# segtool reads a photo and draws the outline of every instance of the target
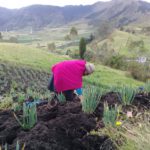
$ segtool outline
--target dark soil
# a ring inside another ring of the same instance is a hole
[[[82,112],[82,108],[81,103],[77,101],[64,103],[65,104],[59,104],[52,109],[48,109],[46,105],[38,106],[38,123],[29,131],[25,131],[20,127],[18,123],[15,119],[11,110],[0,111],[0,145],[7,143],[10,150],[14,150],[18,139],[21,144],[25,143],[25,150],[114,150],[116,149],[112,142],[107,135],[105,136],[89,135],[88,133],[92,130],[97,129],[97,123],[95,118],[99,117],[99,122],[102,118],[103,112],[103,102],[106,101],[108,102],[109,106],[113,106],[117,103],[120,104],[120,102],[116,94],[117,93],[108,93],[107,95],[103,96],[101,101],[93,114],[94,115],[88,115]],[[133,102],[133,103],[138,110],[149,109],[150,107],[150,96],[142,94],[137,94]],[[126,106],[128,110],[131,106]],[[17,116],[21,115],[18,112]]]
[[[0,111],[0,145],[7,143],[10,150],[14,150],[18,139],[21,144],[25,143],[25,150],[101,150],[107,150],[111,149],[114,150],[115,148],[112,143],[110,139],[106,136],[88,135],[90,131],[96,128],[96,123],[95,118],[86,114],[82,112],[81,104],[78,102],[68,102],[65,104],[60,104],[52,109],[51,110],[47,109],[46,105],[40,106],[38,108],[38,123],[29,131],[25,131],[21,129],[19,125],[16,121],[11,111]]]
[[[132,105],[124,106],[123,107],[123,111],[125,112],[129,111],[133,111],[133,112],[136,116],[137,112],[144,112],[146,110],[150,110],[150,94],[149,94],[140,93],[136,95],[132,103]],[[94,113],[94,116],[100,118],[98,119],[102,119],[103,114],[104,106],[103,107],[104,102],[107,102],[110,107],[114,107],[116,105],[114,104],[120,105],[121,103],[120,99],[118,97],[117,93],[113,92],[111,92],[107,94],[103,96],[102,96],[101,100]]]

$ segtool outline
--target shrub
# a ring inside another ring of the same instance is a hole
[[[139,40],[135,41],[131,39],[128,39],[127,46],[130,51],[133,50],[137,50],[135,51],[139,50],[137,51],[142,52],[148,51],[147,50],[145,47],[144,41],[143,40]]]
[[[78,34],[78,32],[76,28],[74,27],[72,27],[70,31],[70,35],[73,36],[77,36]]]
[[[136,79],[142,81],[146,81],[148,78],[150,74],[150,70],[149,66],[146,66],[146,65],[135,62],[130,62],[132,63],[128,63],[128,68],[127,68],[130,73],[134,79]]]
[[[3,38],[1,31],[0,34],[0,40],[4,39]]]
[[[79,52],[78,50],[73,50],[69,52],[69,56],[72,58],[76,59],[80,59]]]
[[[126,67],[126,63],[124,57],[124,56],[117,54],[119,55],[111,55],[108,57],[106,59],[104,63],[104,64],[116,69],[120,69],[124,70]]]
[[[50,49],[52,51],[56,49],[55,43],[49,43],[47,46],[49,51]]]
[[[68,34],[63,38],[68,41],[69,40],[71,40],[70,34],[69,36]]]
[[[15,37],[10,37],[9,40],[9,42],[14,43],[18,43],[18,39]]]
[[[95,60],[95,55],[93,51],[91,51],[89,50],[85,52],[84,57],[87,61],[91,61]]]

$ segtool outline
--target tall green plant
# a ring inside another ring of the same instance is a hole
[[[84,59],[84,55],[86,51],[86,42],[84,38],[82,38],[80,39],[79,48],[79,54],[81,59]]]
[[[146,93],[150,93],[150,80],[146,82],[144,86],[144,90]]]
[[[6,142],[5,146],[5,150],[8,150],[8,146]]]
[[[116,122],[119,109],[116,104],[114,108],[113,107],[109,108],[108,103],[104,103],[104,108],[103,117],[103,121],[105,125],[110,125],[115,126]]]
[[[60,95],[59,93],[57,97],[60,102],[64,103],[66,100],[64,95],[62,94],[64,93],[60,93]]]
[[[25,94],[23,93],[19,93],[18,96],[18,102],[19,104],[23,104],[23,103],[25,99]]]
[[[8,149],[8,146],[6,142],[4,146],[3,146],[0,145],[0,150],[3,150],[3,147],[4,147],[4,150],[9,150]],[[17,139],[16,148],[15,150],[20,150],[20,145],[18,140]],[[25,148],[25,144],[24,143],[21,149],[22,150],[26,149]]]
[[[26,103],[24,103],[23,106],[23,115],[22,122],[20,121],[18,117],[17,117],[15,113],[14,112],[14,116],[20,125],[23,129],[30,129],[34,126],[37,121],[37,117],[36,104],[34,103],[31,105],[26,105]]]
[[[121,101],[124,105],[128,105],[132,104],[133,101],[136,93],[134,89],[131,87],[124,86],[120,87],[117,91],[118,92],[118,96]]]
[[[103,93],[103,89],[100,89],[96,87],[91,87],[87,88],[84,92],[83,90],[84,99],[82,103],[82,107],[83,111],[90,114],[94,112],[97,106],[100,101],[101,97]]]
[[[19,150],[20,148],[20,146],[18,140],[17,141],[16,146],[16,150]]]

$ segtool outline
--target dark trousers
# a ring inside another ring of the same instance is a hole
[[[63,93],[66,99],[66,101],[73,101],[74,97],[74,90],[69,90],[61,92]]]
[[[47,85],[48,90],[52,91],[50,92],[55,92],[54,83],[54,76],[53,73],[49,79],[48,86]]]
[[[66,99],[66,101],[72,101],[74,96],[74,90],[69,90],[61,92],[63,93]],[[56,92],[54,93],[59,94],[55,91],[54,82],[54,75],[52,74],[49,80],[48,86],[48,90],[52,91],[50,92]]]

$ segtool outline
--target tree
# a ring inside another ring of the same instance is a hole
[[[47,44],[48,50],[52,51],[56,49],[55,43],[49,43]]]
[[[12,43],[18,43],[18,39],[15,37],[13,36],[9,38],[9,42]]]
[[[0,40],[2,40],[3,36],[2,38],[2,33],[0,31]]]
[[[78,32],[76,28],[74,27],[72,27],[70,31],[70,35],[73,36],[77,36],[78,34]]]
[[[84,59],[84,55],[86,51],[86,42],[84,38],[82,38],[80,39],[79,48],[79,54],[81,59]]]
[[[71,40],[70,35],[67,34],[64,38],[66,40]]]
[[[102,40],[107,39],[105,38],[109,38],[108,37],[113,31],[114,30],[113,25],[108,22],[104,22],[100,24],[98,28],[97,33],[98,38],[100,38]]]

